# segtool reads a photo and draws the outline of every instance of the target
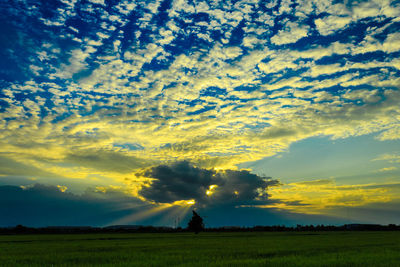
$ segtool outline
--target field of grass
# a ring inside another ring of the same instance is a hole
[[[94,266],[400,266],[400,232],[253,232],[243,233],[201,233],[197,235],[190,233],[162,233],[152,234],[148,233],[128,234],[86,234],[64,235],[18,235],[0,236],[0,266]]]

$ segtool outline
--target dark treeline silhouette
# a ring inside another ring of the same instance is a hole
[[[322,224],[318,225],[298,225],[294,227],[290,227],[281,225],[269,226],[240,227],[236,226],[227,226],[215,228],[208,228],[204,231],[213,232],[263,232],[261,231],[270,232],[299,232],[322,231],[393,231],[400,230],[400,225],[391,224],[387,225],[371,224],[347,224],[339,226],[329,225],[325,225]]]
[[[196,232],[196,229],[176,227],[178,228],[168,227],[142,226],[138,225],[118,225],[103,227],[79,226],[53,226],[37,228],[22,226],[24,225],[19,225],[12,227],[0,228],[0,234],[6,235],[15,234],[76,234],[99,233],[161,233]],[[294,227],[280,226],[258,226],[250,227],[228,226],[212,228],[208,228],[198,229],[198,231],[211,232],[301,232],[324,231],[400,231],[400,225],[391,224],[387,225],[371,224],[347,224],[342,226],[322,225],[298,225]]]

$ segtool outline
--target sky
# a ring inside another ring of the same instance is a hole
[[[97,226],[124,224],[186,226],[192,210],[196,209],[208,226],[234,226],[361,223],[400,224],[400,1],[380,0],[339,1],[313,0],[239,1],[153,0],[137,1],[95,0],[2,0],[0,7],[0,226],[92,225]]]

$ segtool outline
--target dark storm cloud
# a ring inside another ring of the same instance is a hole
[[[194,167],[186,161],[175,163],[169,166],[165,165],[154,167],[144,173],[143,176],[156,179],[153,182],[150,187],[145,187],[139,192],[142,196],[149,200],[162,203],[167,203],[179,200],[194,199],[201,199],[210,185],[214,184],[221,183],[221,178],[215,176],[215,172],[211,170],[202,169]]]
[[[58,187],[39,184],[24,189],[16,186],[0,186],[0,226],[11,226],[21,224],[32,226],[65,225],[104,225],[109,224],[116,219],[136,212],[140,209],[152,207],[138,199],[115,190],[111,190],[104,193],[92,189],[88,189],[81,195],[66,192],[62,192]]]
[[[226,170],[218,174],[223,178],[223,183],[219,185],[221,189],[216,192],[214,201],[224,202],[227,201],[242,202],[263,201],[267,200],[268,196],[267,191],[268,187],[272,186],[276,186],[281,183],[277,180],[272,179],[269,177],[264,177],[254,174],[253,174],[246,170],[239,171],[233,170]]]
[[[225,170],[220,172],[196,167],[185,161],[181,161],[173,164],[169,166],[165,165],[154,167],[142,174],[143,176],[154,179],[151,185],[141,189],[140,194],[147,199],[153,201],[161,203],[171,203],[175,201],[194,199],[199,205],[217,205],[231,203],[241,204],[267,200],[268,195],[266,191],[269,186],[279,185],[279,181],[253,174],[248,171]]]

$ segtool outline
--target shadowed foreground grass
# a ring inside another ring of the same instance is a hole
[[[0,266],[169,266],[321,266],[400,266],[400,232],[254,232],[249,233],[201,233],[197,235],[189,233],[92,234],[58,235],[32,235],[0,236]]]

